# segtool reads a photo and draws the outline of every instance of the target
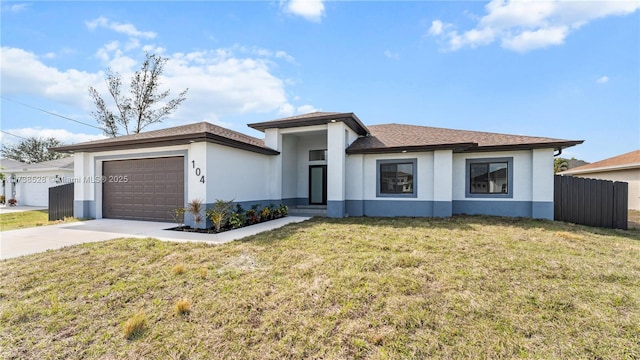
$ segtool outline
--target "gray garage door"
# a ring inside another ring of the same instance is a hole
[[[103,162],[103,218],[127,219],[150,221],[173,221],[170,214],[173,209],[184,206],[184,157],[169,157],[165,158],[156,158],[110,161]]]

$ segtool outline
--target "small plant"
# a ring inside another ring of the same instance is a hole
[[[271,214],[271,209],[270,211],[269,207],[265,207],[261,210],[260,215],[260,219],[264,221],[268,220],[269,219]]]
[[[5,195],[0,195],[0,204],[3,204],[4,205],[6,201]]]
[[[192,199],[188,204],[186,209],[184,210],[188,213],[191,214],[194,220],[194,229],[198,229],[200,228],[199,224],[201,223],[203,219],[202,215],[203,207],[203,203],[201,199]]]
[[[172,269],[173,274],[177,275],[181,274],[185,272],[185,268],[183,264],[176,264]]]
[[[227,221],[230,214],[232,210],[232,204],[233,200],[229,201],[225,201],[217,199],[212,207],[206,211],[207,218],[211,220],[215,228],[215,232],[219,232],[222,227]]]
[[[234,211],[230,216],[228,222],[234,230],[235,229],[242,227],[247,221],[247,216],[243,213],[245,212]]]
[[[252,209],[246,211],[246,216],[248,220],[249,224],[254,224],[258,222],[259,222],[259,217],[257,211],[258,210]]]
[[[201,278],[202,279],[206,279],[208,274],[208,270],[205,268],[203,267],[199,269],[199,274]]]
[[[180,299],[175,303],[174,308],[174,310],[177,315],[186,315],[190,313],[191,311],[190,306],[191,308],[191,302],[187,299]]]
[[[141,312],[139,312],[125,322],[123,326],[123,331],[124,337],[128,340],[133,339],[143,333],[146,326],[146,320],[144,314]]]
[[[279,205],[280,214],[284,217],[288,215],[288,207],[286,205],[282,204]]]
[[[16,206],[18,202],[18,200],[14,198],[12,198],[8,200],[8,205],[11,206]]]
[[[186,211],[185,207],[181,207],[171,210],[173,211],[169,211],[169,213],[172,218],[177,225],[178,227],[182,227],[184,224],[184,215]]]

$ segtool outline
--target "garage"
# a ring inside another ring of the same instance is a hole
[[[103,211],[102,216],[106,218],[151,221],[173,221],[172,214],[173,210],[180,207],[184,207],[185,202],[184,193],[184,157],[169,157],[103,161]]]

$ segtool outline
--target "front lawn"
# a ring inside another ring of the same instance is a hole
[[[12,230],[16,229],[33,227],[56,224],[57,223],[64,222],[77,221],[73,218],[67,218],[63,221],[48,221],[48,210],[32,210],[30,211],[12,212],[10,213],[0,214],[0,231]]]
[[[327,359],[532,358],[636,359],[640,357],[640,235],[634,232],[607,230],[542,221],[459,216],[449,219],[369,218],[315,219],[219,246],[191,243],[175,243],[146,239],[124,239],[83,245],[1,262],[0,271],[0,358],[39,358],[286,359],[323,358]]]

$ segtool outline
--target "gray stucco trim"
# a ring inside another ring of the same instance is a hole
[[[281,200],[280,202],[288,206],[304,206],[309,205],[309,203],[308,198],[304,197],[305,198],[286,198]]]
[[[433,201],[433,209],[432,216],[435,217],[451,217],[452,215],[452,203],[449,201]]]
[[[334,218],[341,218],[345,217],[345,210],[346,208],[345,201],[327,201],[327,217]]]
[[[532,202],[532,218],[541,219],[554,220],[554,202]]]
[[[529,201],[493,201],[455,200],[452,202],[453,208],[453,214],[482,215],[486,215],[512,217],[532,217],[533,202]],[[551,211],[553,211],[553,203],[551,201]],[[545,208],[547,206],[541,206],[541,208]],[[553,212],[551,214],[553,217]]]
[[[403,159],[380,159],[376,160],[376,197],[383,198],[416,198],[418,193],[417,158],[407,158]],[[390,194],[382,193],[380,187],[380,166],[384,164],[393,164],[396,163],[413,163],[413,192],[410,194]]]
[[[96,217],[96,205],[94,200],[74,200],[74,217],[79,218],[83,218],[87,219]]]
[[[465,198],[513,198],[513,191],[514,187],[513,178],[513,157],[495,157],[493,158],[480,158],[466,159],[465,168]],[[471,164],[480,163],[488,163],[491,162],[507,162],[507,193],[496,193],[488,194],[470,193],[470,176],[471,172],[470,168]]]
[[[434,201],[394,200],[388,200],[346,200],[346,211],[349,216],[367,216],[390,217],[398,216],[413,217],[430,217],[434,216]],[[442,214],[436,216],[451,216]]]

